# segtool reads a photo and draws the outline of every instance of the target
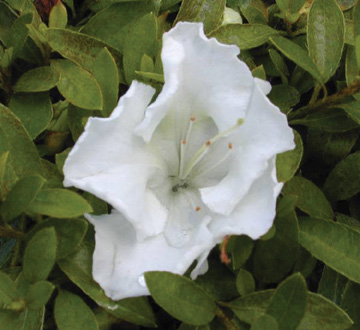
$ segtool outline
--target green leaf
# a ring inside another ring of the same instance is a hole
[[[27,245],[25,251],[23,261],[23,269],[24,275],[29,282],[33,283],[39,281],[46,280],[55,262],[57,240],[55,230],[52,228],[47,228],[40,231],[34,235]]]
[[[251,330],[275,330],[279,329],[277,321],[271,316],[265,314],[256,319],[252,325]]]
[[[273,37],[269,39],[283,54],[300,67],[312,75],[314,79],[321,83],[322,83],[322,77],[313,61],[312,60],[304,49],[295,43],[285,38],[281,37]]]
[[[16,15],[15,14],[6,3],[2,2],[0,2],[0,40],[4,42],[4,38],[5,39],[12,25],[16,19]]]
[[[53,114],[52,108],[49,95],[46,91],[43,93],[17,93],[12,96],[10,101],[9,106],[11,110],[22,122],[27,131],[32,139],[34,139],[42,132],[47,128],[52,118]]]
[[[91,70],[99,53],[106,47],[115,55],[117,53],[105,43],[93,37],[88,36],[84,34],[65,29],[53,28],[49,28],[46,32],[46,36],[49,44],[53,50],[59,52],[64,57],[74,62],[88,70]]]
[[[305,313],[297,330],[317,330],[321,329],[342,330],[348,329],[351,326],[352,322],[348,315],[340,308],[322,296],[308,291],[307,296],[307,301]],[[267,290],[265,291],[258,291],[243,297],[238,298],[230,303],[229,306],[238,318],[246,323],[253,324],[257,318],[264,315],[275,290]]]
[[[66,7],[61,3],[63,2],[57,2],[52,8],[50,12],[49,19],[49,27],[52,28],[65,28],[67,24],[67,12]]]
[[[348,117],[346,113],[340,108],[328,108],[326,109],[322,109],[316,112],[309,115],[302,119],[292,120],[289,124],[298,125],[303,125],[312,128],[331,133],[342,132],[346,132],[353,129],[360,127],[358,123]]]
[[[279,182],[285,182],[290,180],[294,176],[298,169],[300,165],[303,155],[303,145],[301,137],[297,132],[298,131],[293,130],[294,134],[294,141],[296,145],[294,149],[281,154],[278,154],[276,160],[277,178]]]
[[[286,183],[282,192],[283,195],[292,195],[297,197],[297,207],[308,214],[313,217],[322,219],[329,220],[333,219],[333,212],[330,204],[327,200],[322,191],[311,181],[304,178],[305,177],[296,176]]]
[[[159,305],[167,312],[174,317],[186,323],[193,325],[204,325],[208,323],[214,318],[217,308],[215,303],[212,298],[205,293],[201,288],[188,278],[167,272],[147,272],[145,275],[145,280],[148,288],[152,296],[158,305]]]
[[[356,194],[360,191],[360,152],[356,152],[351,154],[340,162],[337,165],[330,173],[325,182],[324,187],[324,192],[328,198],[332,201],[344,200],[348,199]]]
[[[0,155],[0,201],[4,201],[14,185],[18,181],[18,177],[15,173],[10,157],[9,158],[10,153],[9,152],[5,152]]]
[[[287,66],[285,62],[281,56],[276,50],[270,48],[269,53],[270,58],[281,77],[283,84],[287,84],[288,82],[287,80],[287,76],[289,76],[289,72]]]
[[[132,30],[125,40],[123,52],[123,63],[125,76],[126,80],[129,85],[131,84],[132,80],[136,79],[136,75],[135,71],[140,69],[141,62],[144,53],[153,58],[156,54],[158,49],[158,45],[156,37],[157,35],[157,22],[154,14],[150,13],[151,14],[146,15],[138,20],[137,23]]]
[[[351,119],[358,123],[360,126],[360,106],[359,102],[355,102],[357,101],[349,103],[344,104],[340,104],[339,107],[345,111]]]
[[[50,298],[55,287],[50,282],[46,281],[38,281],[30,286],[29,290],[26,296],[26,303],[27,307],[31,310],[36,310],[42,308],[43,308]]]
[[[204,22],[204,28],[206,34],[214,30],[221,25],[226,4],[226,0],[219,0],[214,2],[213,0],[183,0],[179,11],[174,24],[180,21],[199,22]]]
[[[307,40],[310,56],[316,65],[322,77],[322,82],[327,82],[335,72],[339,64],[342,54],[344,44],[345,30],[345,23],[343,14],[336,0],[315,0],[312,5],[309,13],[307,31]]]
[[[357,1],[358,0],[337,0],[338,3],[342,11],[345,11],[353,7]]]
[[[347,48],[346,58],[345,67],[345,73],[346,81],[347,85],[349,85],[355,80],[356,80],[359,74],[359,69],[357,63],[355,49],[355,47],[353,46],[348,45]],[[360,93],[358,93],[353,95],[355,99],[360,100]],[[360,24],[360,16],[359,18],[359,26]],[[360,15],[360,10],[359,13]]]
[[[60,79],[57,85],[60,93],[64,96],[66,100],[78,107],[91,110],[102,110],[103,106],[103,99],[100,87],[93,75],[79,66],[67,60],[55,60],[50,63],[60,74]]]
[[[36,197],[28,207],[27,211],[46,215],[57,218],[68,218],[77,217],[82,215],[86,213],[92,212],[92,208],[88,202],[78,194],[70,190],[62,189],[54,188],[56,189],[44,189],[39,192]]]
[[[354,35],[355,37],[360,35],[360,5],[358,1],[357,1],[353,10],[354,29]]]
[[[272,87],[271,91],[268,96],[271,101],[280,108],[283,113],[287,114],[291,109],[294,106],[300,101],[300,94],[294,87],[286,85],[276,85]]]
[[[23,326],[20,330],[42,330],[44,326],[45,307],[35,310],[30,310],[28,309],[23,312],[24,316]]]
[[[360,233],[348,227],[348,226],[333,222],[312,218],[302,217],[299,223],[300,227],[299,236],[299,243],[318,259],[341,274],[356,282],[360,283],[360,246],[353,243],[360,240]]]
[[[340,305],[341,300],[346,287],[349,281],[347,278],[327,266],[325,266],[322,273],[321,279],[319,283],[318,291],[317,292],[326,298],[338,305]]]
[[[359,328],[360,324],[360,316],[359,312],[360,308],[360,285],[353,282],[349,282],[344,291],[342,297],[340,305],[343,309],[347,312],[354,322],[354,324],[352,328],[350,328],[354,330]]]
[[[92,72],[100,87],[103,98],[103,110],[104,116],[109,116],[113,110],[116,106],[118,101],[119,87],[119,77],[116,62],[106,47],[97,56],[92,69]]]
[[[14,283],[8,275],[2,272],[0,272],[0,306],[7,305],[11,305],[13,301],[15,301],[19,299],[18,294]]]
[[[232,264],[234,269],[238,269],[245,264],[245,263],[249,258],[253,250],[254,246],[254,242],[250,237],[243,235],[239,236],[231,236],[229,240],[227,250],[231,255]]]
[[[136,25],[138,19],[151,12],[157,13],[159,6],[159,2],[156,0],[149,0],[147,1],[116,3],[101,11],[94,16],[82,27],[81,32],[95,37],[101,40],[105,43],[115,48],[122,54],[126,37],[130,34],[132,30]]]
[[[244,269],[240,269],[237,275],[236,280],[236,286],[238,291],[241,296],[248,294],[254,291],[255,291],[255,282],[253,277],[252,274]]]
[[[59,80],[59,76],[58,72],[49,66],[43,66],[28,71],[23,74],[19,79],[15,85],[13,89],[17,92],[36,92],[47,91],[56,86],[56,85]]]
[[[23,212],[27,210],[29,204],[33,201],[45,182],[45,179],[37,175],[29,176],[19,180],[14,186],[8,195],[5,201],[1,207],[1,213],[3,220],[7,222],[19,215]]]
[[[273,317],[277,320],[280,330],[291,329],[296,329],[300,323],[305,313],[307,296],[307,289],[305,279],[298,273],[289,277],[279,285],[274,294],[271,298],[266,311],[267,314]]]
[[[327,165],[333,165],[347,156],[351,151],[354,146],[359,135],[359,133],[357,129],[349,131],[342,133],[328,133],[313,129],[309,129],[307,136],[307,144],[308,152],[315,158]]]
[[[28,240],[32,238],[38,231],[44,228],[49,228],[53,227],[55,229],[58,243],[57,244],[57,252],[56,259],[60,259],[65,258],[71,253],[80,245],[84,238],[88,227],[88,222],[82,219],[46,219],[37,224],[31,232],[27,236]]]
[[[0,328],[3,330],[13,330],[18,329],[22,330],[23,328],[24,321],[25,317],[25,313],[18,314],[20,313],[16,312],[15,312],[7,310],[0,310]]]
[[[80,297],[68,291],[62,290],[57,297],[55,301],[54,314],[57,326],[59,330],[70,330],[68,329],[77,330],[99,330],[96,319],[92,311],[84,302]]]
[[[303,6],[305,4],[306,0],[276,0],[276,3],[281,11],[285,12],[284,13],[292,15],[293,14],[298,13]]]
[[[268,11],[266,6],[262,0],[245,0],[240,4],[240,8],[242,13],[250,24],[261,24],[266,25],[268,22]]]
[[[8,109],[0,104],[0,154],[9,151],[13,168],[16,175],[20,178],[30,175],[37,174],[42,175],[42,168],[37,150],[19,119]]]
[[[99,306],[106,309],[106,311],[118,318],[129,322],[147,327],[152,327],[156,326],[155,319],[148,301],[143,297],[123,299],[115,302],[106,296],[101,288],[94,280],[92,276],[92,263],[93,247],[84,243],[80,245],[81,246],[65,259],[58,260],[58,264],[61,269],[69,278],[75,284],[86,294],[92,298]]]
[[[214,37],[223,43],[230,44],[235,44],[242,50],[254,48],[260,46],[268,41],[270,37],[272,37],[280,34],[280,32],[266,25],[258,24],[230,24],[228,25],[222,26],[217,29],[210,34],[209,37]]]
[[[254,267],[253,272],[257,279],[265,283],[275,283],[279,281],[292,269],[298,252],[298,227],[297,220],[294,210],[286,215],[276,218],[274,223],[276,227],[276,232],[273,238],[265,241],[261,240],[257,242],[253,255],[253,263]],[[286,203],[286,199],[280,201],[280,203]]]

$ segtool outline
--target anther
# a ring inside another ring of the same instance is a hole
[[[195,116],[191,116],[190,119],[190,121],[194,122],[196,120]]]
[[[188,142],[184,139],[182,141],[183,146],[184,145]]]
[[[201,209],[201,207],[197,206],[195,209],[196,212],[199,212]]]
[[[206,145],[208,148],[211,144],[211,141],[209,139],[206,143]]]
[[[232,143],[228,143],[228,148],[231,149],[233,148],[233,144]]]

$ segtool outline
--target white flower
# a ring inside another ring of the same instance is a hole
[[[239,51],[238,47],[219,44],[215,39],[207,39],[200,23],[180,23],[163,37],[162,59],[164,68],[165,84],[155,101],[151,103],[155,91],[152,87],[134,81],[109,118],[90,118],[83,133],[69,155],[64,166],[65,186],[73,186],[88,191],[111,204],[114,208],[112,214],[99,216],[85,215],[96,229],[96,244],[93,260],[93,276],[110,298],[117,299],[148,294],[142,274],[147,271],[160,270],[183,274],[197,258],[197,264],[191,274],[193,278],[206,271],[208,252],[227,235],[244,234],[256,239],[267,232],[274,221],[276,199],[282,186],[276,179],[275,156],[294,147],[292,130],[288,126],[286,118],[264,95],[270,91],[270,84],[253,78],[247,66],[237,58]]]

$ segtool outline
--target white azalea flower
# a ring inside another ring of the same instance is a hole
[[[162,91],[151,104],[155,91],[152,87],[134,81],[109,118],[90,118],[82,134],[65,162],[65,186],[73,186],[88,191],[111,204],[114,208],[112,214],[99,216],[85,215],[96,229],[96,245],[93,260],[93,276],[110,298],[118,299],[149,294],[143,276],[143,272],[158,270],[183,274],[196,259],[197,263],[191,274],[193,278],[206,271],[208,252],[227,235],[244,234],[256,239],[267,232],[274,221],[276,199],[282,186],[276,179],[275,156],[294,147],[292,130],[288,126],[286,118],[264,95],[270,91],[270,84],[253,78],[247,66],[237,58],[239,51],[237,47],[220,44],[217,40],[205,38],[201,23],[180,23],[164,35],[162,53],[165,81]]]

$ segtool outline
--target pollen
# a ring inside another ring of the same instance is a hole
[[[186,139],[183,139],[182,142],[183,146],[184,145],[187,143]]]
[[[195,209],[196,212],[199,212],[201,209],[201,207],[197,206]]]
[[[208,140],[205,145],[208,147],[211,145],[211,141],[209,140]]]
[[[190,119],[190,121],[194,122],[196,120],[195,116],[191,116]]]
[[[228,143],[228,148],[231,150],[233,148],[233,144],[232,143]]]

